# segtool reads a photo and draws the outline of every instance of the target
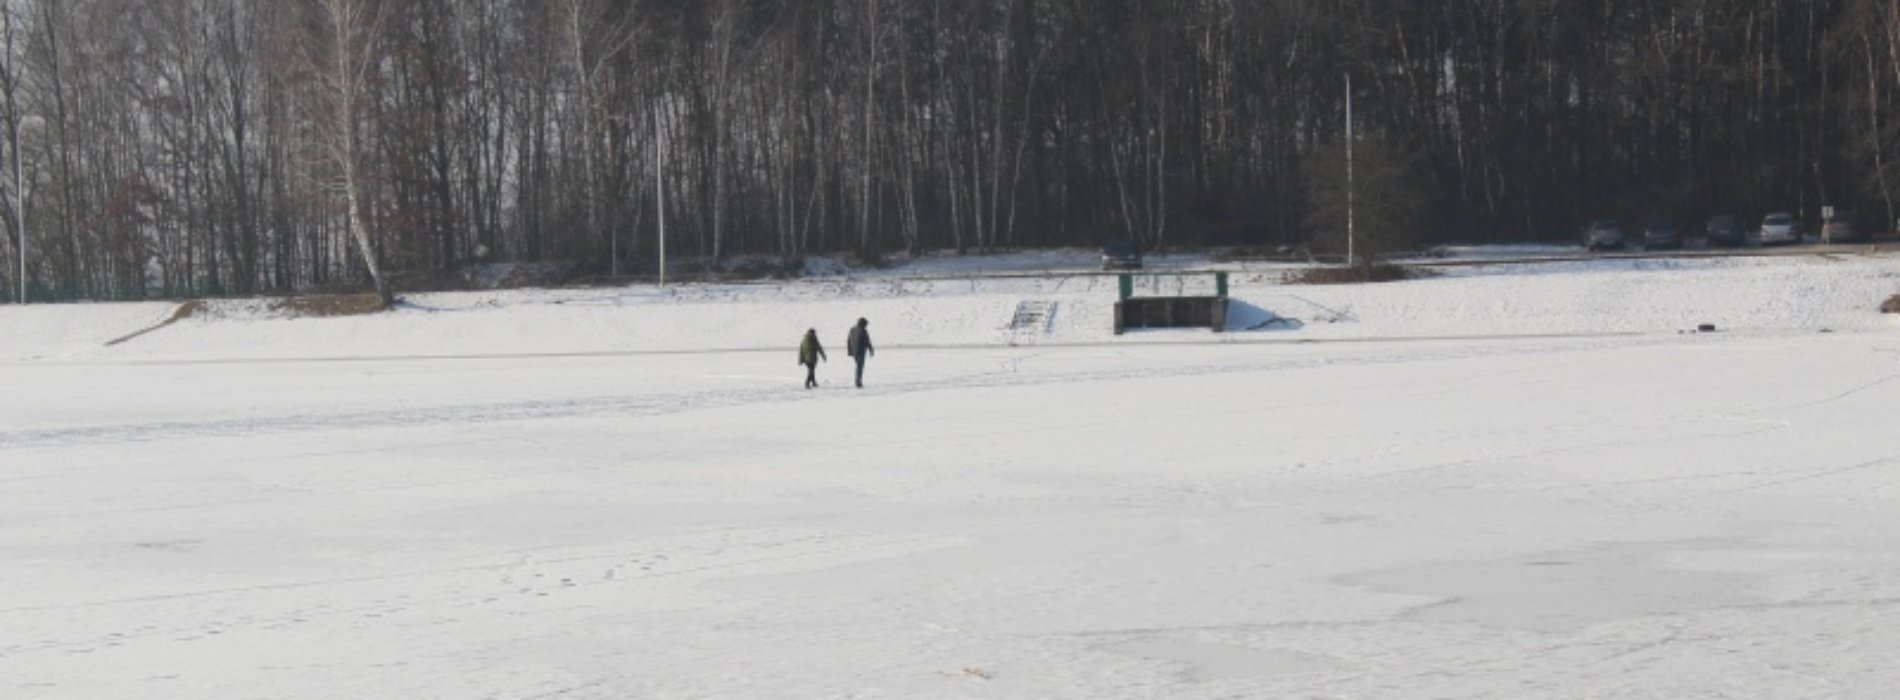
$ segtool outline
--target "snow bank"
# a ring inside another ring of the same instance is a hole
[[[1232,276],[1231,295],[1238,304],[1228,334],[1168,330],[1113,336],[1111,318],[1117,287],[1114,276],[1057,274],[957,279],[881,276],[798,280],[774,283],[415,294],[396,312],[365,317],[289,319],[255,301],[213,301],[204,313],[114,348],[103,343],[162,321],[172,307],[162,304],[96,304],[0,309],[0,357],[266,357],[775,350],[791,348],[807,327],[834,345],[858,317],[869,318],[877,341],[888,346],[1002,346],[1011,344],[1225,342],[1467,336],[1677,332],[1710,322],[1725,330],[1847,330],[1886,327],[1877,304],[1900,288],[1900,259],[1886,256],[1601,260],[1453,267],[1434,278],[1378,285],[1287,286],[1276,269],[1238,270]],[[1054,302],[1054,318],[1043,328],[1019,332],[1008,327],[1019,302]],[[1161,277],[1146,284],[1194,294],[1208,277]],[[1026,265],[1038,257],[1025,254],[1015,260]]]
[[[118,303],[9,306],[0,309],[0,359],[57,358],[96,352],[107,343],[162,323],[173,314],[177,307],[175,303]]]

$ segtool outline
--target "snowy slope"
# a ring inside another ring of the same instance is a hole
[[[163,322],[171,316],[177,305],[165,303],[120,304],[78,304],[7,306],[0,310],[0,358],[11,359],[59,357],[96,351],[107,343]]]

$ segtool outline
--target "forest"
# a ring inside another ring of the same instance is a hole
[[[651,275],[664,253],[680,263],[834,254],[874,261],[891,255],[1098,245],[1124,237],[1152,249],[1228,246],[1267,250],[1325,248],[1336,240],[1333,210],[1350,94],[1356,163],[1382,176],[1357,198],[1369,221],[1404,227],[1408,243],[1573,241],[1593,218],[1699,226],[1711,215],[1788,211],[1813,221],[1825,205],[1853,210],[1884,231],[1895,221],[1900,162],[1900,3],[1886,0],[533,0],[0,0],[0,301],[104,300],[246,295],[389,287],[386,279],[506,262],[557,262],[598,277]]]

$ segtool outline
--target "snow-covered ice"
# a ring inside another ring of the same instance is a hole
[[[1885,698],[1900,677],[1900,435],[1890,428],[1900,399],[1900,329],[1873,310],[1900,287],[1900,258],[1838,256],[1559,263],[1449,269],[1445,277],[1375,286],[1283,287],[1270,270],[1236,269],[1234,294],[1247,319],[1286,318],[1256,331],[1108,333],[1109,277],[907,281],[896,275],[772,284],[418,295],[400,312],[358,318],[282,320],[258,302],[228,302],[121,345],[103,345],[169,317],[168,304],[0,308],[0,698],[1283,698]],[[851,389],[842,331],[864,315],[879,346],[862,391]],[[794,345],[809,325],[831,346],[820,391],[801,391]],[[1005,329],[1017,301],[1056,302],[1046,334]]]

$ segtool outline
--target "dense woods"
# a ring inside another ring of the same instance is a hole
[[[664,203],[666,246],[674,259],[1083,245],[1129,236],[1148,246],[1278,246],[1325,242],[1327,169],[1308,160],[1342,150],[1347,75],[1351,76],[1358,133],[1390,181],[1421,183],[1404,198],[1420,241],[1572,240],[1586,218],[1669,219],[1690,227],[1721,211],[1751,217],[1776,208],[1814,219],[1824,204],[1852,208],[1883,229],[1893,221],[1900,178],[1900,3],[1886,0],[381,0],[4,0],[0,23],[0,141],[5,299],[16,300],[22,277],[32,300],[250,294],[369,284],[372,272],[426,273],[486,262],[563,261],[595,275],[653,270]]]

